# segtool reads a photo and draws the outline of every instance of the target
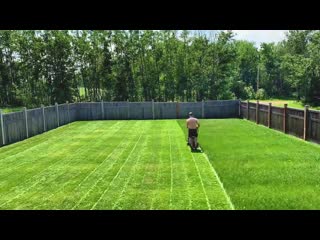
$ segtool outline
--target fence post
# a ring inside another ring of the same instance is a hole
[[[239,104],[239,108],[238,111],[239,109],[238,117],[241,118],[241,99],[238,100]]]
[[[154,99],[152,99],[152,111],[153,121],[155,119],[154,112]]]
[[[101,102],[101,110],[102,116],[102,120],[104,120],[104,104],[102,99]]]
[[[256,124],[259,124],[259,100],[257,100],[256,107]]]
[[[268,110],[268,127],[271,128],[271,117],[272,103],[269,103]]]
[[[127,110],[127,119],[130,119],[130,106],[129,99],[127,99],[127,107],[128,105]]]
[[[57,126],[59,127],[60,126],[59,121],[59,114],[58,103],[55,103],[56,110],[57,122]]]
[[[5,138],[4,133],[5,135],[4,131],[3,116],[1,108],[0,110],[0,121],[1,133],[2,137],[1,135],[2,139],[2,145],[5,145]]]
[[[204,111],[204,100],[202,98],[202,118],[204,119],[205,118]]]
[[[25,118],[25,122],[26,134],[26,138],[29,138],[28,127],[28,122],[27,113],[27,109],[25,106],[23,109]]]
[[[44,129],[43,129],[45,133],[46,131],[46,124],[45,113],[44,106],[42,103],[41,107],[42,111],[43,125]]]
[[[249,104],[249,100],[247,100],[247,120],[249,120],[249,108],[250,110]]]
[[[180,102],[176,102],[176,118],[179,119],[180,112],[179,111],[179,106],[180,108],[179,103]]]
[[[284,104],[283,117],[283,130],[285,134],[287,131],[287,104]]]
[[[68,121],[69,124],[70,122],[70,112],[69,105],[69,101],[66,101],[67,107]]]
[[[308,110],[309,112],[309,107],[310,106],[306,105],[304,111],[304,128],[303,139],[306,140],[308,139],[308,126],[309,128],[308,123],[309,117]]]

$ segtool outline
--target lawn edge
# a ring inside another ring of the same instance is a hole
[[[219,184],[223,191],[227,200],[227,201],[231,208],[231,210],[236,210],[231,200],[231,199],[223,185],[222,181],[221,181],[219,176],[211,163],[206,153],[204,152],[202,153],[208,162],[211,167],[212,170],[217,179]]]
[[[278,134],[282,136],[286,136],[287,137],[295,140],[302,143],[318,148],[320,148],[320,144],[319,143],[307,140],[305,140],[294,135],[288,134],[276,129],[270,128],[262,124],[257,124],[254,122],[244,118],[243,119],[239,119],[250,123],[251,124],[268,129],[269,129]]]

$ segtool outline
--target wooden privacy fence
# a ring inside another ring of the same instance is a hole
[[[120,120],[143,119],[173,119],[186,118],[191,110],[194,114],[196,118],[238,118],[240,113],[239,110],[239,100],[218,100],[216,101],[188,102],[127,102],[94,102],[55,104],[54,106],[50,106],[27,110],[26,108],[20,112],[2,114],[0,109],[0,146],[6,145],[20,141],[72,122],[82,120]]]
[[[320,111],[310,110],[308,106],[303,109],[288,108],[286,103],[283,107],[276,107],[269,103],[268,105],[262,104],[258,101],[254,103],[248,101],[243,103],[241,100],[240,107],[240,116],[249,120],[283,132],[289,134],[296,136],[305,140],[308,140],[320,143]]]

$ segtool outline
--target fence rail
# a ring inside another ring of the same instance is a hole
[[[41,106],[40,108],[24,110],[20,112],[2,114],[0,109],[0,147],[6,145],[14,143],[56,128],[70,123],[75,121],[88,120],[122,120],[145,119],[176,119],[187,118],[189,111],[193,112],[196,117],[201,118],[238,118],[240,113],[239,100],[221,100],[217,101],[187,102],[127,102],[89,102],[57,104],[53,106]]]
[[[305,109],[288,108],[286,104],[284,104],[284,107],[276,107],[269,103],[269,105],[262,104],[258,101],[255,103],[249,102],[245,102],[241,101],[240,106],[240,115],[244,118],[266,126],[292,135],[296,136],[305,140],[309,140],[315,142],[320,143],[320,111],[310,110],[308,106],[305,106]]]

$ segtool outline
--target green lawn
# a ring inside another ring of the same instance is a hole
[[[239,119],[201,120],[199,142],[205,153],[191,153],[186,144],[185,120],[110,121],[86,121],[73,123],[21,142],[0,148],[0,209],[234,209],[320,209],[320,146],[299,139],[248,121]]]
[[[186,144],[184,133],[176,120],[149,120],[145,121],[100,121],[76,122],[12,145],[0,148],[0,209],[232,209],[233,207],[215,171],[204,153],[191,153]]]
[[[284,107],[284,104],[288,104],[288,107],[292,108],[303,109],[305,107],[303,103],[295,100],[281,99],[270,99],[266,100],[260,100],[258,101],[262,104],[266,104],[267,105],[271,102],[273,106]],[[320,106],[311,106],[313,107],[309,107],[309,109],[318,110],[320,110]],[[256,103],[256,100],[250,100],[250,102],[252,102]]]
[[[1,109],[3,113],[7,113],[21,111],[23,110],[23,107],[7,107],[1,108],[0,106],[0,110]]]
[[[299,139],[245,120],[235,119],[218,119],[216,120],[201,120],[201,126],[199,139],[200,143],[220,177],[221,180],[236,209],[320,209],[320,146]],[[180,125],[184,128],[185,122],[180,120]]]

